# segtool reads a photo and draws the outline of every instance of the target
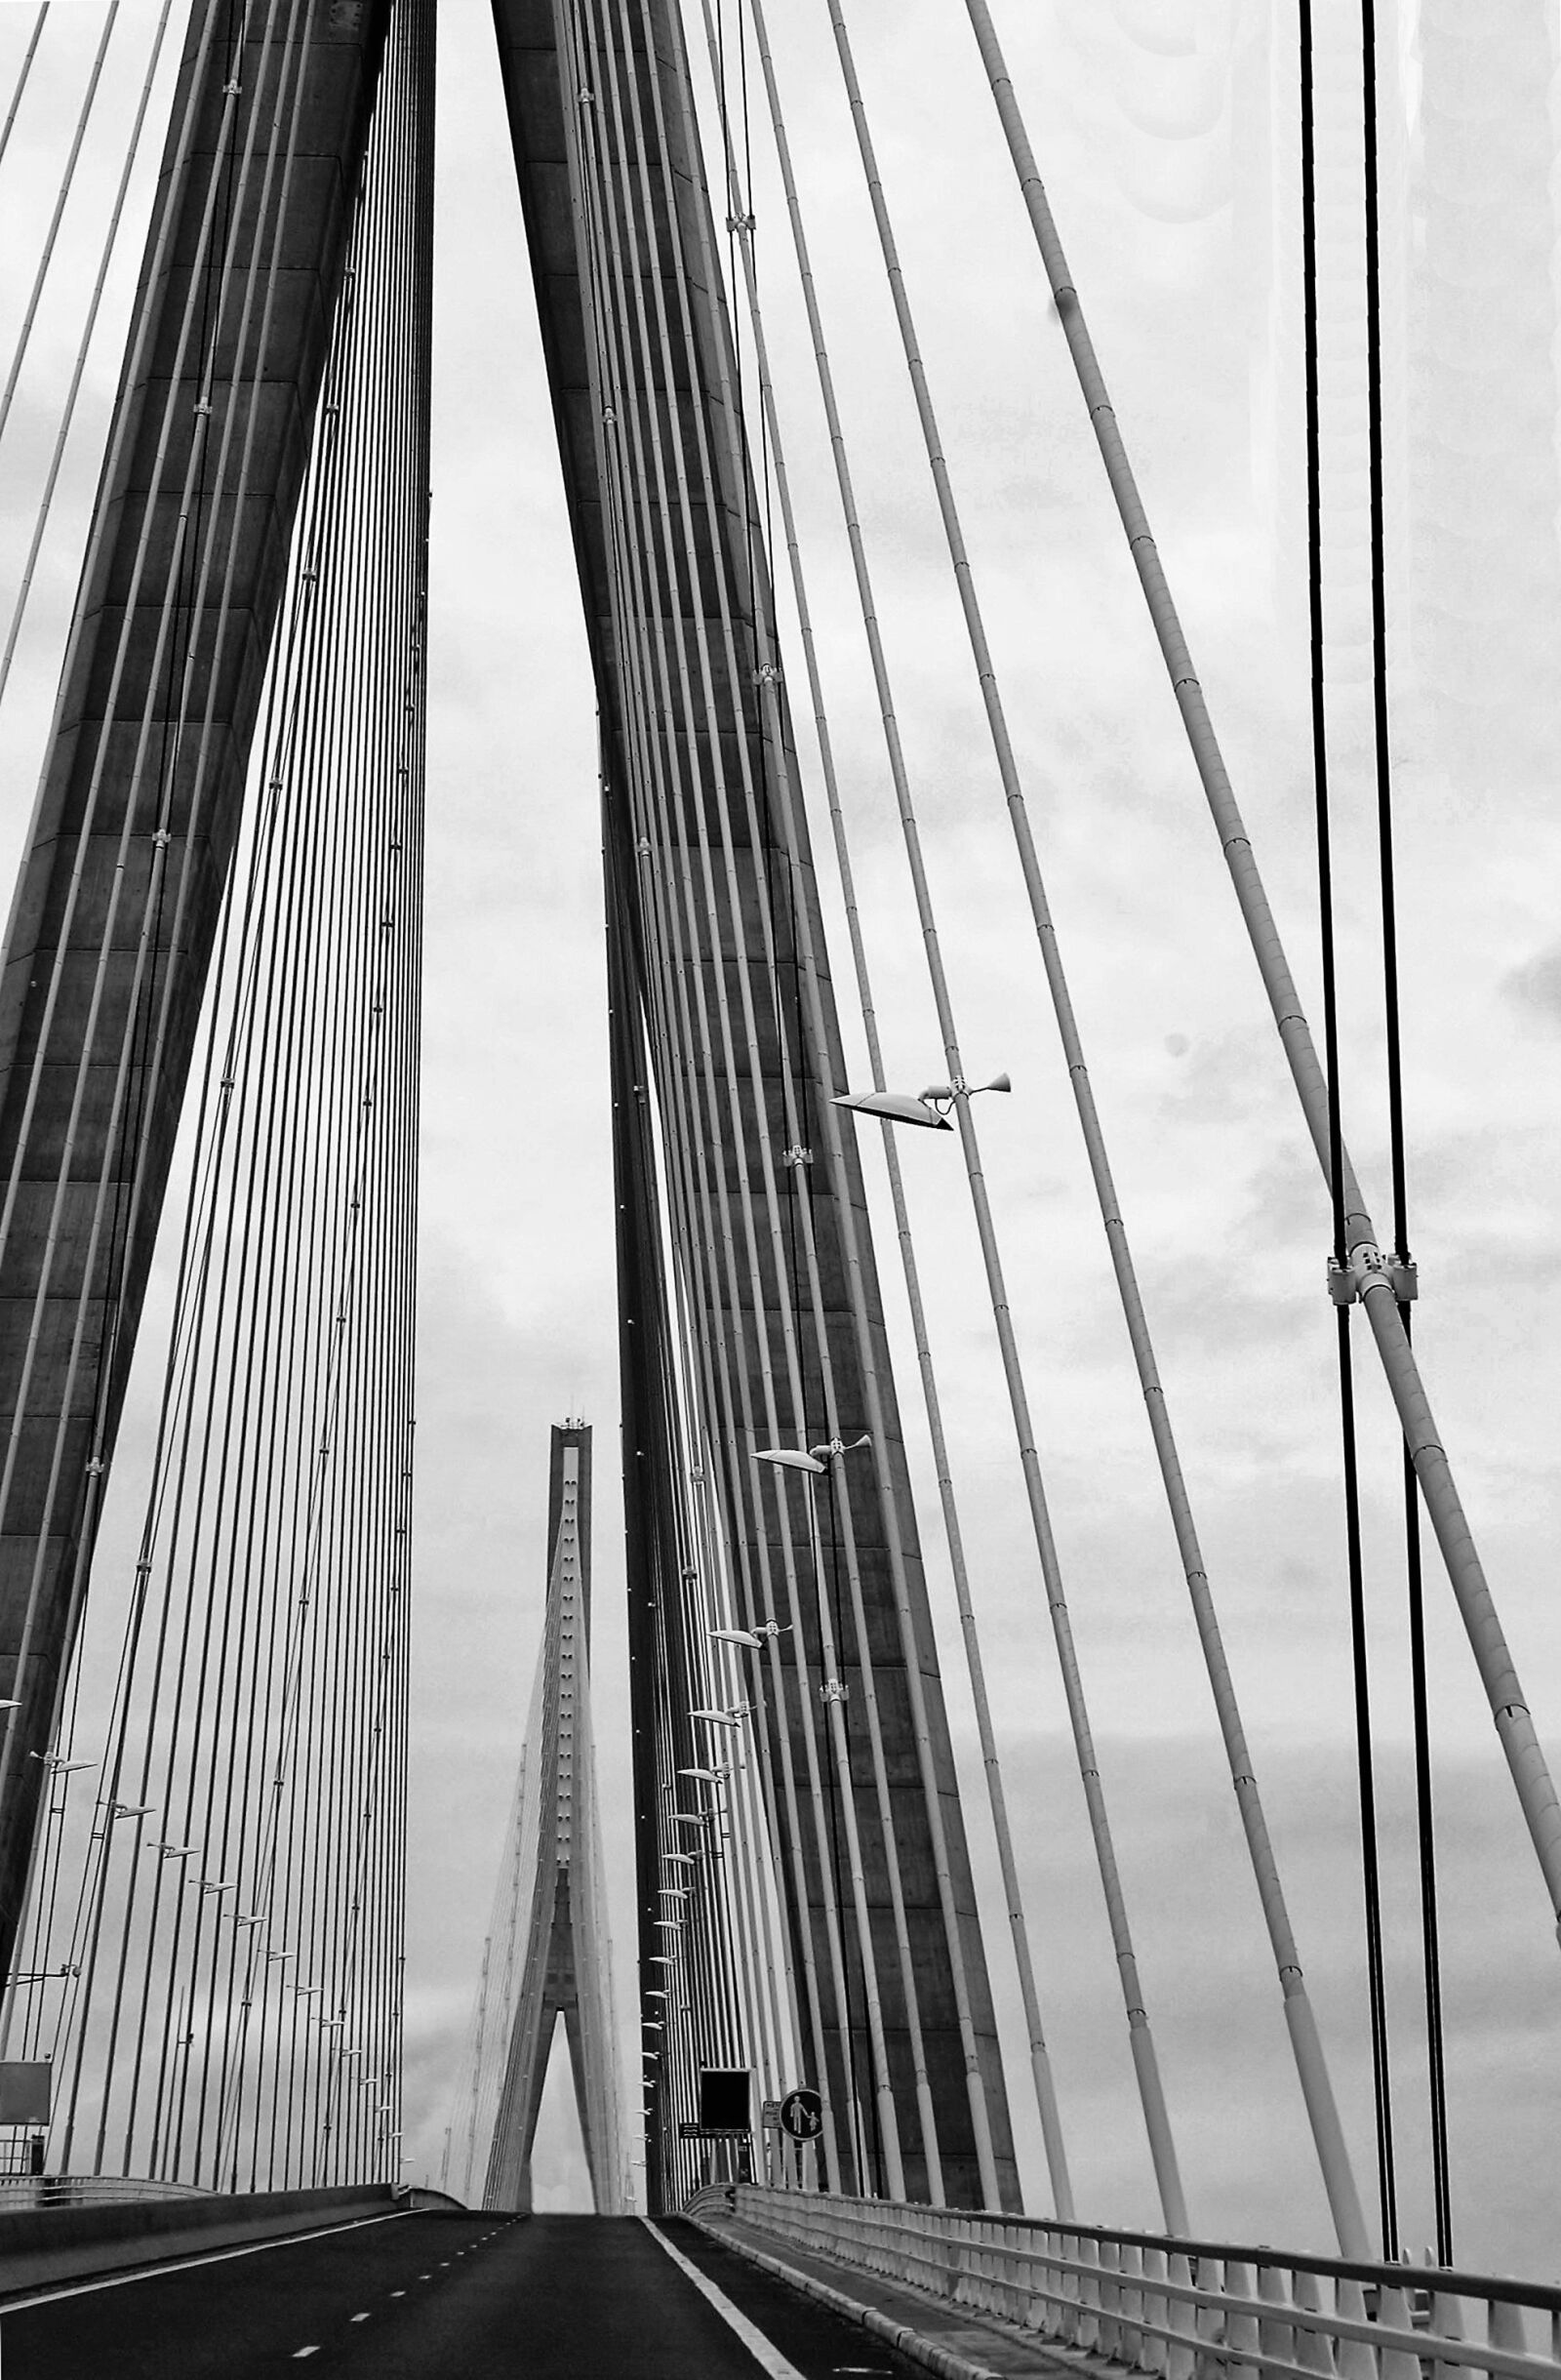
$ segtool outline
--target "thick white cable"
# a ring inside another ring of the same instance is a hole
[[[1303,1113],[1326,1181],[1331,1171],[1327,1085],[1272,912],[1081,307],[985,0],[965,0],[1058,311],[1177,702]],[[1561,1800],[1539,1738],[1400,1312],[1389,1259],[1384,1256],[1346,1151],[1342,1157],[1346,1254],[1352,1285],[1366,1312],[1536,1852],[1561,1938]]]
[[[1284,1998],[1286,2018],[1314,2142],[1345,2253],[1363,2252],[1364,2225],[1356,2239],[1358,2200],[1324,2053],[1307,1995],[1179,1456],[1079,1031],[1054,928],[1000,692],[948,482],[940,478],[940,496],[947,489],[947,524],[961,585],[1010,818],[1041,948],[1050,991],[1164,1486]],[[932,451],[941,454],[928,399],[924,416]]]
[[[806,301],[896,796],[950,1079],[960,1087],[955,1111],[1063,1688],[1129,2026],[1130,2045],[1155,2175],[1168,2229],[1184,2236],[1187,2226],[1185,2202],[1135,1952],[1042,1476],[991,1206],[964,1080],[956,1028],[862,540],[811,272],[794,176],[787,174],[787,201]],[[828,0],[829,14],[898,312],[903,305],[903,288],[844,25],[835,0]],[[784,123],[761,0],[750,0],[778,146],[784,137]]]
[[[620,591],[620,639],[630,623],[630,642],[619,652],[626,692],[630,766],[637,765],[653,811],[666,812],[662,746],[652,721],[672,715],[671,663],[663,639],[651,644],[647,623],[657,614],[642,574],[635,509],[624,502],[618,464],[619,441],[604,432],[600,439],[610,551]],[[717,1172],[713,1203],[707,1172],[711,1133],[697,1127],[689,1136],[674,1130],[671,1145],[684,1150],[671,1180],[675,1206],[682,1205],[685,1257],[696,1281],[703,1276],[707,1250],[721,1249],[731,1312],[742,1315],[738,1254],[725,1171]],[[714,1112],[713,1035],[706,1011],[702,972],[672,954],[678,936],[668,921],[660,874],[654,876],[644,921],[651,948],[663,950],[660,992],[655,972],[645,989],[664,1046],[700,1050],[705,1095]],[[769,1640],[772,1690],[781,1718],[778,1731],[796,1905],[805,1912],[809,1905],[804,1840],[789,1724],[784,1721],[785,1676],[774,1635]],[[758,1441],[750,1403],[752,1366],[740,1359],[735,1402],[725,1334],[700,1333],[707,1369],[710,1337],[715,1339],[720,1399],[709,1410],[726,1414],[722,1443],[738,1447]],[[601,284],[607,270],[621,302],[621,269],[615,245],[606,261],[598,254],[600,206],[594,206],[571,142],[570,171],[587,241],[585,262],[595,292],[588,317],[604,328],[619,317],[607,309]],[[826,1874],[817,1741],[804,1675],[800,1713],[821,1869]],[[606,394],[630,383],[618,358],[599,359],[593,343],[587,351],[596,420],[619,416]],[[752,1533],[761,1575],[746,1587],[752,1619],[773,1617],[776,1600],[770,1574],[769,1532],[756,1515]],[[811,1926],[803,1924],[800,1945],[812,2037],[823,2055],[822,2006]],[[753,1354],[770,1414],[769,1438],[780,1438],[768,1347],[763,1337]],[[843,1972],[831,1903],[826,1909],[825,1943],[837,2006],[842,2004]],[[801,1626],[791,1543],[781,1531],[785,1596],[793,1627]],[[738,1512],[759,1499],[759,1482],[740,1460],[731,1483]],[[832,2188],[840,2188],[837,2139],[827,2094],[823,2149]],[[664,508],[658,423],[651,410],[651,433]],[[750,1284],[757,1276],[750,1226],[744,1221]],[[647,474],[642,455],[631,481],[643,501]],[[699,1012],[698,1029],[688,1009],[688,982],[692,971]],[[571,102],[578,107],[580,79],[572,62]],[[684,865],[683,899],[690,905],[694,892]],[[630,428],[639,455],[639,416],[633,414]],[[748,1532],[742,1531],[737,1549],[745,1561]],[[700,1105],[699,1073],[690,1078],[697,1109]],[[714,1293],[707,1285],[700,1294],[714,1311]]]
[[[96,1279],[99,1238],[111,1210],[110,1186],[120,1121],[127,1095],[140,991],[151,963],[151,932],[163,885],[163,845],[156,846],[148,875],[138,935],[128,1027],[119,1053],[111,1113],[93,1214],[86,1280]],[[73,1134],[84,1092],[88,1056],[92,1050],[99,997],[106,979],[106,960],[100,956],[66,1145]],[[84,1349],[87,1307],[83,1304],[74,1329],[61,1405],[62,1415],[70,1411],[78,1365]],[[71,1593],[72,1611],[80,1604],[94,1534],[90,1526],[84,1528]],[[238,352],[242,356],[260,277],[257,259],[252,259],[246,286]],[[178,927],[189,879],[189,852],[195,838],[193,832],[186,838],[176,903],[174,942],[180,941]],[[64,1435],[62,1422],[56,1437],[50,1483],[51,1508],[63,1461]],[[156,824],[159,831],[166,827],[168,795],[173,774],[165,768]],[[267,184],[275,162],[281,115],[273,124],[266,151],[265,177]],[[257,115],[245,148],[240,186],[247,181],[256,146]],[[202,590],[213,564],[212,546],[206,542],[198,550]],[[85,2008],[91,1994],[94,1966],[90,1958],[83,1966],[83,1981],[79,1988]],[[102,1469],[102,1449],[97,1434],[90,1450],[98,1468],[88,1480],[95,1483]],[[169,635],[173,603],[165,605],[159,626],[160,639]],[[122,853],[133,827],[134,805],[129,803],[121,842]],[[65,2128],[65,2153],[68,2157],[74,2118],[74,2092]],[[150,693],[140,728],[141,745],[146,741],[153,699]],[[122,867],[110,907],[110,919],[114,915],[124,871]],[[232,418],[230,411],[223,434],[222,455],[224,464]],[[103,1850],[104,1873],[113,1831],[105,1829]],[[34,1569],[34,1593],[41,1574],[43,1547]],[[128,1232],[133,1232],[140,1199],[134,1199]],[[77,2025],[79,2041],[86,2040],[85,2014]],[[189,505],[189,488],[186,482],[185,504]],[[29,1338],[28,1365],[34,1342]],[[102,946],[106,951],[112,930]],[[266,274],[267,289],[273,276]]]
[[[720,1051],[735,1148],[743,1148],[744,1139],[731,1021],[722,987],[717,988],[714,1032],[706,1006],[705,971],[686,955],[700,947],[697,919],[700,895],[696,888],[686,842],[672,834],[669,815],[657,821],[662,850],[679,849],[681,907],[689,942],[676,971],[680,984],[692,973],[700,1023],[700,1038],[689,1046],[703,1049],[712,1121],[719,1104],[714,1071],[716,1050]],[[821,1888],[821,1911],[842,2045],[848,2042],[851,2023],[837,1911],[827,1880],[831,1872],[821,1763],[804,1664],[796,1675],[808,1775],[808,1801],[813,1814]],[[655,396],[638,387],[624,359],[610,381],[614,395],[624,399],[632,436],[638,439],[641,407],[649,424],[659,516],[669,519],[673,508]],[[793,1441],[804,1427],[794,1349],[787,1349],[787,1380],[793,1401],[793,1419],[788,1432],[780,1417],[774,1360],[767,1332],[758,1333],[756,1351],[769,1443]],[[757,1317],[767,1311],[752,1199],[744,1174],[737,1185],[737,1202],[752,1311]],[[805,1642],[793,1540],[780,1482],[772,1480],[791,1628],[798,1644]],[[673,655],[657,648],[663,670],[677,664],[676,714],[692,721],[697,717],[682,615],[673,614]],[[633,316],[647,356],[651,348],[642,285],[635,279]],[[716,909],[707,850],[700,846],[704,912],[714,917]],[[630,478],[643,509],[649,504],[649,479],[642,463]],[[719,1176],[724,1226],[723,1244],[734,1247],[723,1178]],[[779,1649],[771,1639],[780,1709],[784,1707]],[[621,287],[622,269],[615,233],[609,236],[609,255]],[[643,618],[658,616],[653,590],[646,588],[640,598]],[[626,331],[630,317],[620,293],[615,318]],[[652,221],[655,217],[648,189],[641,188],[641,207]],[[690,789],[680,785],[678,798],[685,811],[691,808]],[[783,1253],[777,1242],[778,1273],[783,1278]],[[733,1311],[742,1311],[734,1279]],[[805,1888],[798,1905],[804,1911],[810,1906]],[[653,871],[655,893],[660,898],[659,871]],[[662,699],[672,700],[669,678]],[[783,1329],[789,1330],[789,1312],[782,1314]],[[830,2131],[826,2131],[826,2158],[829,2162]],[[772,1240],[778,1232],[772,1210]]]
[[[158,67],[173,0],[163,0],[96,276],[15,601],[4,649],[0,656],[0,701],[3,701],[70,430],[109,267],[117,240],[126,195],[139,152],[149,99]]]
[[[0,440],[4,434],[53,257],[62,215],[69,197],[77,164],[98,90],[106,54],[119,10],[120,0],[110,0],[75,129],[4,389],[0,394]]]
[[[912,1951],[877,1687],[853,1513],[850,1468],[836,1466],[832,1480],[844,1540],[845,1561],[877,1800],[930,2200],[937,2206],[945,2203],[941,2149],[927,2062],[915,1959]],[[796,1159],[792,1194],[800,1232],[825,1407],[825,1437],[837,1442],[843,1434],[813,1215],[800,1167],[812,1163],[811,1152]],[[793,1051],[780,992],[780,960],[769,905],[760,905],[760,931],[775,997],[786,1142],[795,1150],[806,1141],[792,1069],[805,1063],[805,1052]],[[743,416],[740,389],[733,384],[724,342],[715,361],[716,388],[728,433],[728,465],[733,487],[747,491],[750,464],[739,429]],[[775,706],[771,743],[777,776],[790,765],[780,722],[774,654],[765,631],[759,589],[749,590],[761,685],[761,713]],[[936,1781],[926,1760],[919,1760],[919,1776],[936,1861],[946,1870],[946,1851],[941,1841]],[[951,1894],[940,1894],[951,1970],[957,1970],[956,1998],[968,1995],[957,1920],[950,1924]],[[743,770],[749,840],[756,853],[764,848],[764,829],[750,774]],[[720,286],[720,267],[707,243],[703,210],[697,212],[702,276],[708,288]],[[720,88],[722,61],[717,26],[705,0],[704,19],[712,74]],[[737,667],[729,599],[723,577],[721,598],[729,668]],[[693,154],[698,133],[685,100],[684,137]],[[729,162],[729,181],[736,179],[724,98],[721,112]],[[797,962],[811,968],[815,963],[810,935]],[[880,1470],[880,1493],[887,1504],[894,1494],[885,1471]],[[835,1169],[842,1206],[850,1200],[843,1170]],[[838,1117],[825,1115],[821,1126],[827,1140],[832,1123],[838,1138]],[[860,1271],[848,1273],[852,1297],[861,1290]],[[741,233],[745,267],[752,272],[746,230]],[[734,221],[746,223],[745,209],[734,200]],[[907,1635],[901,1630],[901,1654],[908,1664]],[[787,852],[787,865],[796,869],[795,844]],[[886,1535],[894,1525],[886,1512]]]
[[[236,89],[225,99],[180,326],[172,389],[183,378],[204,272],[208,265],[220,181],[217,163],[225,149],[235,121]],[[64,970],[56,964],[46,996],[18,1142],[0,1208],[0,1248],[8,1243],[20,1189],[20,1152],[25,1146],[46,1074],[42,1063],[62,990]],[[162,215],[152,244],[151,272],[159,271],[178,218],[201,81],[199,71],[190,80],[177,165],[165,187]],[[95,761],[60,926],[58,949],[64,948],[83,891],[88,846],[106,770],[109,739],[103,737]],[[137,544],[118,644],[110,669],[105,717],[115,708],[129,651],[131,623],[150,545],[152,509],[148,507]],[[62,1172],[52,1208],[48,1233],[50,1255],[37,1295],[17,1398],[19,1412],[24,1402],[44,1310],[47,1275],[59,1237],[67,1180]],[[73,1142],[102,985],[101,960],[93,988],[66,1141]],[[30,1655],[43,1555],[42,1543],[29,1586],[18,1658],[22,1665]],[[151,309],[142,309],[124,384],[132,385],[151,335]],[[0,1510],[8,1502],[20,1440],[13,1433],[0,1466]],[[82,584],[88,584],[109,525],[101,509],[96,513]],[[121,411],[102,481],[110,485],[129,427],[129,409]],[[172,400],[165,404],[153,471],[160,481],[172,430]],[[7,1793],[18,1731],[9,1726],[0,1758],[0,1802]],[[135,805],[128,804],[117,856],[116,885],[122,883]],[[195,469],[204,440],[194,438],[182,495],[183,514],[187,517]],[[98,1499],[96,1479],[89,1478],[83,1536],[90,1541]],[[214,3],[206,11],[198,55],[203,64],[218,11]],[[82,625],[79,611],[68,643],[62,683],[68,678]],[[135,764],[141,765],[150,706],[149,702]],[[166,642],[170,615],[165,613],[159,626],[159,640]]]
[[[4,122],[0,129],[0,162],[4,156],[29,77],[41,35],[48,16],[51,0],[41,0],[30,37],[21,62]]]
[[[1032,2075],[1057,2210],[1066,2218],[1072,2211],[1072,2198],[1049,2056],[1046,2048],[963,1551],[894,1130],[883,1126],[886,1157],[960,1614],[1025,2015]],[[756,360],[821,755],[874,1082],[883,1085],[876,1019],[858,914],[829,729],[820,676],[780,426],[777,415],[751,248],[751,217],[729,138],[727,157],[734,219],[739,228]],[[706,26],[710,28],[709,0],[704,0]]]
[[[830,1696],[827,1720],[835,1754],[875,2067],[874,2086],[892,2198],[904,2196],[897,2113],[888,2064],[882,2003],[866,1898],[866,1882],[843,1706],[838,1696]],[[758,1147],[778,1289],[789,1278],[762,1094],[763,1073],[746,959],[747,928],[738,882],[729,819],[730,787],[719,814],[728,909],[743,961],[738,971],[740,1006],[759,1126]],[[725,684],[741,682],[730,596],[718,556],[714,571]],[[702,613],[695,613],[706,733],[719,769],[721,746]],[[783,1294],[778,1306],[797,1414],[806,1411],[796,1323]],[[701,409],[694,410],[693,427],[700,473],[712,512],[720,500]],[[685,362],[692,373],[699,369],[680,250],[674,277]],[[738,740],[739,781],[753,843],[757,849],[759,832],[746,740]],[[696,584],[698,569],[680,441],[676,446],[686,566]],[[669,209],[676,201],[666,165],[667,140],[658,77],[649,86]],[[829,1672],[837,1670],[833,1625],[821,1568],[817,1598]],[[816,1334],[826,1397],[832,1402],[832,1370],[826,1331],[816,1317]],[[794,1144],[798,1130],[790,1073],[782,1064],[780,1078],[787,1130]],[[675,385],[665,313],[658,304],[666,385]],[[655,29],[642,0],[641,30],[647,55],[655,55]],[[848,1540],[845,1550],[848,1571],[856,1573],[855,1542]],[[864,1635],[858,1654],[865,1677],[870,1657]],[[772,951],[767,972],[773,988],[777,980]],[[768,912],[762,924],[768,946]],[[860,1577],[853,1593],[860,1599]]]

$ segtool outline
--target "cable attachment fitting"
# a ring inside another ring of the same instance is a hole
[[[1401,1306],[1418,1300],[1418,1268],[1414,1263],[1379,1249],[1368,1242],[1355,1247],[1346,1266],[1330,1260],[1327,1277],[1328,1293],[1335,1306],[1344,1307],[1358,1301],[1369,1289],[1385,1281]]]
[[[99,1478],[102,1476],[106,1466],[100,1457],[91,1457],[84,1466],[87,1478]]]
[[[242,84],[237,78],[227,81],[222,87],[222,96],[236,98],[242,95]]]
[[[784,1150],[781,1153],[781,1164],[790,1167],[808,1167],[814,1163],[812,1149],[804,1145],[798,1144]]]
[[[727,227],[730,232],[738,234],[752,234],[756,227],[756,216],[750,212],[743,214],[729,214],[726,220]]]
[[[636,851],[638,856],[643,859],[651,857],[653,847],[648,837],[641,837],[636,844]]]
[[[774,686],[779,687],[782,682],[782,674],[778,665],[767,663],[762,665],[753,672],[752,681],[755,687]]]
[[[610,405],[603,408],[601,420],[605,426],[616,426],[619,419],[616,409]]]
[[[820,1688],[821,1699],[825,1704],[844,1704],[849,1701],[850,1693],[849,1684],[838,1679],[831,1678],[823,1681]]]
[[[164,828],[158,828],[152,832],[151,841],[154,850],[166,850],[171,846],[172,838],[171,830]]]

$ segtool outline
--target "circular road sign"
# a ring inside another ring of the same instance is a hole
[[[804,2142],[815,2140],[822,2129],[822,2103],[819,2091],[803,2086],[793,2090],[781,2100],[779,2118],[782,2131],[793,2140]]]

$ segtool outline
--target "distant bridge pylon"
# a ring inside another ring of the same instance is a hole
[[[482,2198],[487,2207],[525,2210],[531,2206],[533,2151],[549,2057],[560,2018],[564,2024],[595,2209],[602,2215],[621,2211],[622,2192],[612,1995],[590,1723],[589,1656],[590,1429],[569,1422],[552,1430],[546,1612],[504,1870],[510,1886],[501,2020],[508,2011],[508,2032]]]

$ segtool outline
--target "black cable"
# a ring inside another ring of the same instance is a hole
[[[1395,1250],[1403,1266],[1411,1263],[1407,1190],[1387,668],[1376,21],[1374,0],[1362,0],[1362,105],[1364,151],[1368,424],[1373,671],[1373,724],[1378,812],[1386,1076]],[[1454,2254],[1451,2203],[1445,2062],[1419,1487],[1413,1460],[1406,1447],[1403,1456],[1405,1536],[1433,2206],[1437,2262],[1450,2267]],[[1411,1335],[1412,1308],[1407,1300],[1399,1307],[1406,1337]]]
[[[1310,0],[1300,0],[1301,135],[1311,734],[1315,798],[1321,958],[1335,1267],[1341,1275],[1346,1266],[1338,1002],[1329,794],[1323,622],[1317,243],[1312,14]],[[1347,1304],[1341,1304],[1336,1315],[1362,1875],[1379,2193],[1384,2257],[1397,2256],[1397,2212],[1373,1751],[1372,1714],[1359,1503],[1358,1456]]]

